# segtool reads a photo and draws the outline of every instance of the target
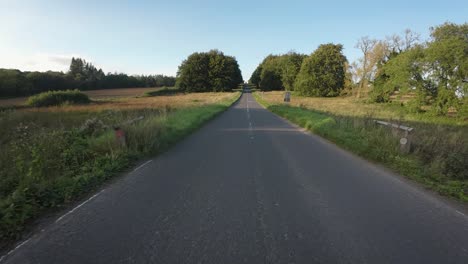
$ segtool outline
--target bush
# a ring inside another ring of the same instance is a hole
[[[29,106],[40,107],[53,106],[65,104],[87,104],[91,101],[87,95],[77,90],[66,90],[64,91],[53,91],[45,92],[29,97],[27,103]]]

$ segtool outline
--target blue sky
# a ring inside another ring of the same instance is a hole
[[[203,0],[195,1],[115,1],[21,0],[0,0],[0,68],[18,68],[22,70],[59,70],[66,71],[71,57],[80,56],[92,62],[106,72],[124,72],[130,74],[161,74],[175,75],[178,66],[191,52],[218,49],[237,58],[246,81],[261,60],[270,53],[278,54],[292,50],[309,54],[315,50],[319,44],[332,42],[344,44],[344,52],[350,62],[358,58],[360,52],[354,48],[356,41],[362,36],[381,38],[394,33],[399,33],[408,28],[420,33],[423,39],[428,38],[429,28],[447,21],[462,23],[468,22],[468,1],[455,0],[439,1],[365,1],[361,0],[347,1],[256,1],[252,0],[222,1]]]

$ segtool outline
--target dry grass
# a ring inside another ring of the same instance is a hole
[[[25,105],[28,98],[29,97],[18,97],[16,98],[0,99],[0,107],[4,107],[17,106]]]
[[[354,97],[337,97],[333,98],[313,97],[304,97],[292,95],[290,105],[292,106],[301,107],[331,114],[349,117],[370,117],[378,119],[406,121],[410,121],[447,124],[468,125],[468,122],[463,120],[446,117],[436,117],[420,114],[408,113],[406,108],[401,106],[399,103],[387,104],[368,103],[365,99],[358,99]],[[271,92],[258,93],[266,101],[271,104],[283,104],[284,91],[273,91]]]
[[[132,97],[143,96],[146,92],[158,90],[163,88],[157,87],[159,88],[152,87],[150,88],[137,88],[115,89],[106,89],[100,90],[82,91],[86,94],[92,99],[96,100],[107,99],[114,99],[119,98]]]
[[[157,109],[169,107],[172,108],[181,108],[201,106],[220,102],[233,97],[237,92],[233,92],[231,93],[204,93],[182,94],[168,96],[146,97],[121,98],[110,101],[102,101],[96,102],[86,105],[81,105],[59,106],[40,108],[26,108],[19,111],[32,112],[97,112],[107,110],[127,110],[150,109]]]
[[[143,96],[147,92],[154,91],[163,88],[157,87],[153,87],[149,88],[135,88],[113,89],[104,89],[100,90],[82,91],[86,94],[93,100],[106,100],[124,98]],[[0,107],[17,106],[25,105],[26,101],[27,101],[28,97],[16,97],[18,98],[0,99]]]

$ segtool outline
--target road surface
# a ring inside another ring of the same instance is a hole
[[[468,263],[468,218],[453,206],[381,168],[354,156],[315,136],[307,134],[259,106],[249,94],[244,94],[234,106],[167,152],[139,166],[132,172],[62,216],[32,237],[3,259],[5,263],[277,263]]]

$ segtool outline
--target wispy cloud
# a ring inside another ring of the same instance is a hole
[[[18,69],[24,71],[67,71],[69,67],[72,57],[84,57],[77,54],[58,54],[36,53],[31,55],[17,54],[13,54],[2,54],[2,59],[0,62],[0,68],[11,68]]]

